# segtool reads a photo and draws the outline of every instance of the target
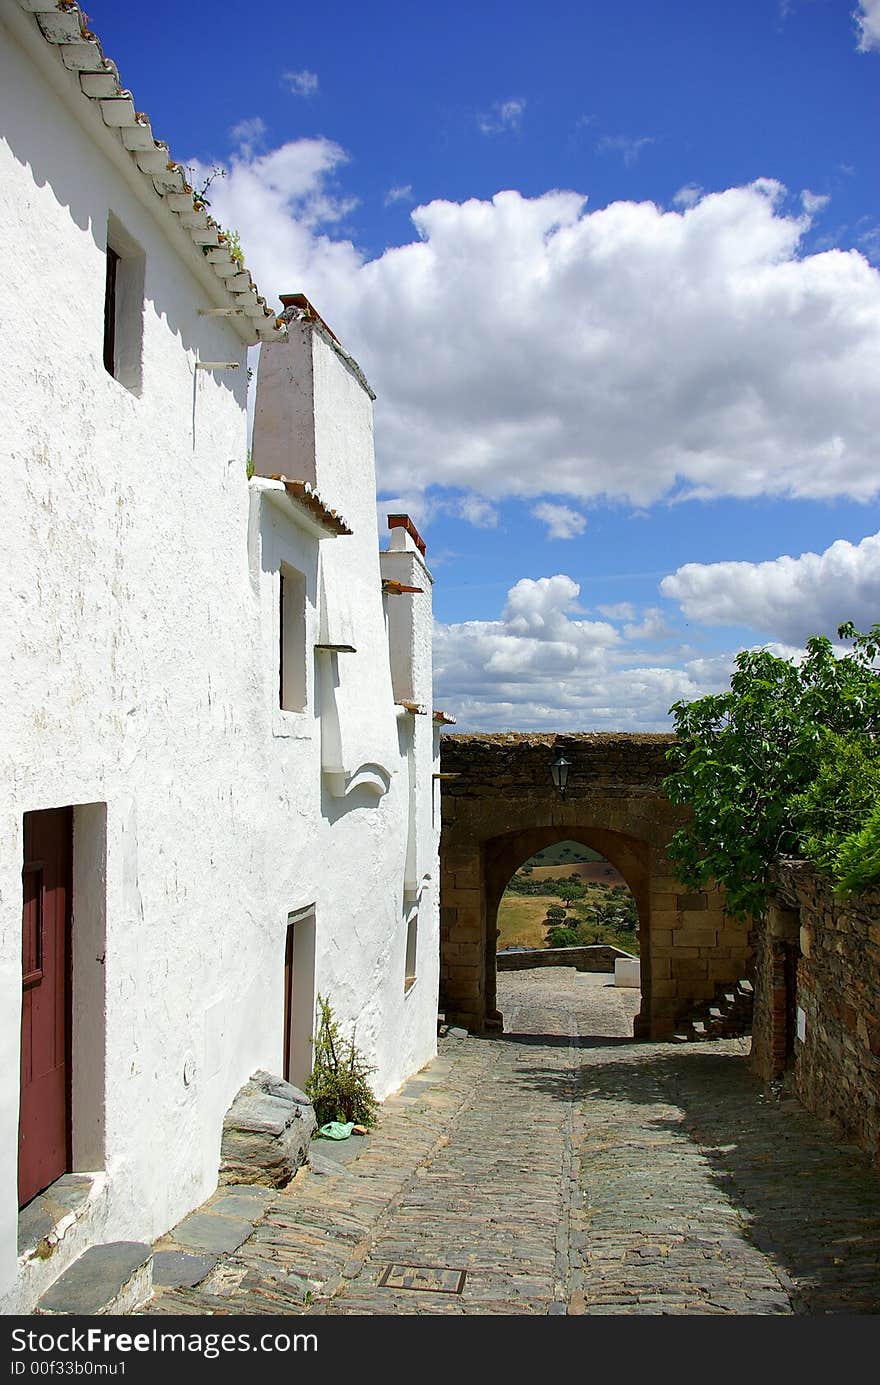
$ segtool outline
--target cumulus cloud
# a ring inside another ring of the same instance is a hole
[[[533,507],[532,514],[539,520],[547,525],[548,537],[552,539],[572,539],[585,531],[587,521],[584,515],[566,506],[549,502],[542,502]]]
[[[316,73],[304,69],[298,72],[290,71],[282,73],[282,79],[292,94],[303,97],[311,97],[318,91],[319,81]]]
[[[784,556],[762,563],[730,562],[685,565],[660,582],[662,594],[678,602],[689,618],[710,625],[748,626],[792,645],[800,645],[813,633],[833,637],[839,624],[851,619],[858,627],[868,627],[880,619],[880,532],[853,544],[841,538],[820,554],[809,552],[796,557]]]
[[[483,134],[490,135],[519,130],[526,105],[526,101],[521,98],[514,98],[495,103],[489,111],[479,114],[477,118],[478,127]]]
[[[655,142],[652,136],[633,137],[622,135],[606,135],[601,137],[597,144],[597,151],[601,153],[611,152],[620,154],[626,167],[631,167],[635,165],[643,148]]]
[[[880,432],[880,273],[857,251],[802,252],[809,217],[791,212],[781,184],[767,180],[702,196],[693,206],[666,212],[651,203],[617,202],[591,212],[580,193],[553,190],[533,199],[505,190],[488,201],[437,201],[413,209],[414,238],[370,260],[339,231],[351,204],[339,187],[347,155],[330,140],[300,140],[255,156],[234,155],[227,178],[212,191],[212,210],[223,223],[239,230],[247,261],[264,293],[304,290],[360,363],[377,392],[376,435],[380,486],[392,492],[441,486],[471,492],[491,501],[510,496],[580,503],[599,497],[645,506],[665,497],[769,496],[871,498],[880,488],[875,442]]]
[[[880,0],[859,0],[858,8],[853,14],[859,35],[858,50],[864,52],[872,50],[880,50]]]
[[[537,580],[523,579],[511,588],[500,619],[436,625],[434,645],[435,694],[438,702],[456,712],[459,729],[576,729],[669,730],[668,708],[675,700],[692,698],[724,688],[733,665],[731,655],[687,659],[680,667],[665,666],[663,661],[626,646],[612,625],[580,618],[579,587],[569,576],[561,574]]]

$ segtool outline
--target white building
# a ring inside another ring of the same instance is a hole
[[[50,0],[0,0],[0,304],[3,572],[0,594],[0,999],[0,1309],[28,1312],[44,1289],[91,1243],[160,1236],[216,1185],[222,1120],[237,1090],[258,1067],[305,1080],[316,992],[325,994],[375,1066],[374,1089],[383,1098],[435,1054],[438,973],[437,742],[431,704],[431,582],[418,536],[406,517],[395,517],[388,553],[378,553],[370,391],[361,373],[304,299],[289,299],[282,324],[268,308],[134,105],[76,7],[52,8]],[[19,1255],[20,1213],[68,1173],[80,1173],[78,1205]],[[246,347],[262,339],[251,481],[246,476]]]

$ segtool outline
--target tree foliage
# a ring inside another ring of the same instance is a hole
[[[765,649],[740,652],[728,692],[676,704],[671,708],[678,740],[667,756],[674,770],[663,783],[670,801],[692,807],[693,819],[675,833],[668,851],[679,879],[696,889],[715,879],[727,888],[727,908],[738,917],[762,913],[769,895],[768,870],[774,857],[819,853],[814,863],[845,885],[835,865],[844,840],[867,829],[864,786],[868,781],[880,724],[880,673],[877,666],[880,623],[864,635],[849,623],[839,627],[837,636],[851,647],[838,658],[830,641],[819,635],[807,641],[805,654],[797,659],[782,658]],[[843,744],[861,747],[848,762],[851,770],[860,755],[863,770],[856,793],[838,783],[835,806],[823,806],[820,794],[812,793],[822,772],[829,787],[834,779],[834,756]]]

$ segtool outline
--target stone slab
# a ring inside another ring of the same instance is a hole
[[[211,1198],[206,1205],[205,1210],[217,1215],[226,1217],[252,1219],[258,1215],[269,1200],[275,1195],[273,1190],[260,1185],[254,1185],[256,1195],[225,1190]]]
[[[213,1269],[217,1262],[217,1257],[213,1255],[198,1255],[177,1251],[155,1251],[154,1255],[153,1272],[153,1282],[155,1287],[192,1287],[199,1283]]]
[[[220,1254],[235,1250],[250,1236],[254,1228],[254,1220],[216,1215],[209,1212],[196,1211],[183,1220],[171,1233],[174,1242],[197,1250]]]
[[[324,1157],[340,1164],[347,1164],[355,1160],[365,1147],[367,1142],[367,1137],[352,1134],[347,1141],[337,1141],[317,1137],[312,1143],[312,1149]]]
[[[123,1313],[130,1311],[148,1298],[152,1288],[152,1252],[149,1246],[139,1242],[124,1241],[101,1244],[90,1248],[72,1264],[40,1299],[36,1309],[37,1314],[88,1316]]]

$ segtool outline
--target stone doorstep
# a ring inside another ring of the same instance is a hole
[[[88,1316],[129,1313],[149,1298],[152,1291],[153,1254],[149,1246],[140,1242],[122,1241],[101,1244],[88,1249],[69,1267],[40,1299],[33,1312],[38,1315]]]
[[[62,1238],[66,1230],[84,1215],[100,1176],[88,1173],[65,1174],[22,1209],[18,1218],[18,1255],[29,1259],[41,1253],[39,1248],[44,1241],[49,1245]]]

